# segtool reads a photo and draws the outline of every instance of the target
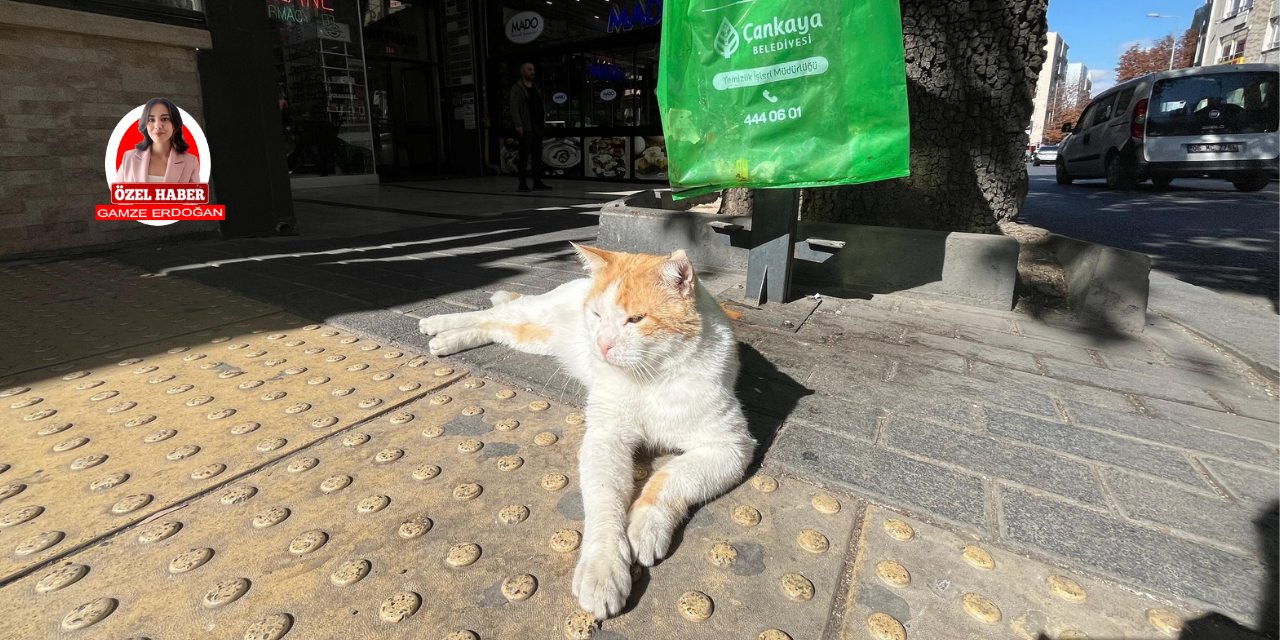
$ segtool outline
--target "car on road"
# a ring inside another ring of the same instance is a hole
[[[1031,163],[1035,166],[1052,163],[1057,159],[1059,148],[1057,145],[1045,145],[1033,150],[1031,157]]]
[[[1276,98],[1280,85],[1280,66],[1273,64],[1242,64],[1189,68],[1150,74],[1119,84],[1103,92],[1086,106],[1077,122],[1062,127],[1069,134],[1059,146],[1055,163],[1057,183],[1066,185],[1077,179],[1104,178],[1112,189],[1128,189],[1149,178],[1157,188],[1165,188],[1176,178],[1217,178],[1229,180],[1239,191],[1259,191],[1280,172],[1280,101]]]

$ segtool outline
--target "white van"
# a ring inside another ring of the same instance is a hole
[[[1228,180],[1240,191],[1260,191],[1278,172],[1280,153],[1280,103],[1277,99],[1280,82],[1280,66],[1273,64],[1243,64],[1191,68],[1155,73],[1121,83],[1105,91],[1090,102],[1075,125],[1063,125],[1063,131],[1071,133],[1061,143],[1055,164],[1057,183],[1067,185],[1076,179],[1105,178],[1109,188],[1128,189],[1149,178],[1156,187],[1165,188],[1174,178],[1220,178]]]

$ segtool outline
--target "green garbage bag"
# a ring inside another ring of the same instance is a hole
[[[882,180],[908,175],[909,129],[900,10],[897,0],[668,0],[664,3],[657,94],[666,139],[669,179],[679,198],[731,187],[776,188],[825,186]]]

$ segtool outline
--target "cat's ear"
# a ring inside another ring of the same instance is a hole
[[[674,289],[676,293],[682,297],[690,297],[693,293],[695,286],[695,277],[694,268],[685,251],[681,249],[671,254],[662,266],[662,279]]]
[[[605,267],[609,260],[610,252],[597,248],[571,242],[586,271],[593,275]]]

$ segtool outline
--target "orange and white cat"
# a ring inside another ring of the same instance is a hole
[[[691,506],[714,498],[741,481],[756,446],[733,388],[738,369],[737,346],[729,320],[714,298],[698,282],[691,263],[682,250],[665,257],[614,252],[574,244],[590,277],[567,283],[536,297],[500,292],[492,295],[493,308],[474,312],[433,316],[420,321],[420,331],[434,337],[428,342],[432,355],[446,355],[493,342],[526,352],[556,356],[572,375],[587,385],[586,430],[580,452],[580,480],[585,517],[583,540],[572,589],[582,608],[601,620],[620,612],[631,590],[630,563],[651,566],[666,555],[674,531]],[[633,455],[639,448],[680,452],[648,480],[633,505]]]

